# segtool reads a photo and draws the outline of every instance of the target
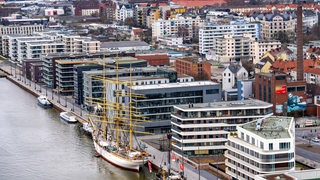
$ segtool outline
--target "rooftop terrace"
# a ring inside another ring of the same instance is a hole
[[[247,99],[249,100],[237,101],[224,101],[220,102],[204,103],[193,104],[192,108],[191,106],[190,108],[189,105],[181,105],[175,106],[179,109],[183,109],[185,111],[206,111],[210,109],[224,109],[222,110],[229,109],[241,109],[245,108],[248,109],[252,108],[256,109],[260,107],[272,107],[272,104],[260,100],[254,99]]]
[[[266,139],[275,139],[290,138],[289,130],[290,126],[293,121],[293,117],[277,116],[272,116],[265,118],[250,122],[241,126],[242,128],[247,130],[258,135],[259,136]],[[259,128],[259,130],[257,130],[257,124],[259,123],[261,124]]]

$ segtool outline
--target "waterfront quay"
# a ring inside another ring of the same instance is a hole
[[[22,75],[21,71],[13,67],[6,65],[3,62],[0,66],[0,74],[5,77],[11,82],[36,97],[43,95],[47,96],[47,97],[53,105],[53,107],[59,111],[68,111],[77,116],[78,121],[82,124],[88,122],[87,118],[86,116],[89,112],[81,106],[77,105],[71,97],[62,96],[56,92],[52,89],[42,85],[33,82],[27,79]],[[137,137],[137,141],[135,144],[139,143],[147,145],[146,151],[150,156],[149,160],[152,164],[154,170],[156,171],[162,168],[163,170],[167,171],[167,167],[166,165],[168,158],[168,152],[163,152],[150,145],[145,142],[146,139],[150,138],[157,138],[159,135],[152,135],[150,136],[143,136]],[[211,174],[205,170],[199,170],[196,164],[190,164],[186,163],[184,166],[184,175],[185,179],[217,179],[217,177]],[[171,163],[171,171],[173,174],[177,174],[181,172],[178,161]],[[155,174],[149,174],[153,177],[155,177]]]

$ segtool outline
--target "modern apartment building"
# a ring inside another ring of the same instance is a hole
[[[31,35],[7,35],[2,38],[2,50],[3,54],[8,56],[11,61],[22,63],[21,62],[24,58],[33,59],[40,58],[40,56],[44,54],[57,53],[62,53],[64,52],[72,54],[93,53],[100,52],[100,42],[92,39],[88,37],[82,37],[77,35],[73,35],[67,32],[59,31],[52,31],[48,32],[43,32]]]
[[[108,58],[101,59],[98,63],[97,59],[93,58],[89,59],[74,59],[70,60],[68,59],[55,61],[56,65],[55,66],[55,80],[56,78],[55,84],[56,90],[57,90],[63,95],[73,95],[74,91],[74,77],[74,67],[75,65],[86,64],[92,64],[96,63],[97,64],[106,63],[109,69],[113,69],[110,66],[114,65],[115,59],[116,58],[112,58],[108,57]],[[119,67],[130,67],[130,66],[134,68],[137,67],[146,67],[147,65],[146,61],[142,60],[137,60],[136,58],[132,57],[118,57],[119,64]]]
[[[197,28],[202,26],[204,22],[204,20],[199,17],[194,18],[188,17],[177,16],[177,17],[170,19],[166,20],[162,19],[159,19],[153,22],[152,27],[152,37],[156,38],[170,36],[183,37],[183,39],[191,39],[192,37],[196,37],[195,34],[197,34]]]
[[[55,89],[56,87],[56,61],[61,60],[70,60],[83,59],[101,59],[105,56],[101,53],[89,54],[75,54],[71,55],[66,53],[63,53],[59,54],[48,54],[41,57],[41,59],[43,63],[43,82],[49,87]]]
[[[35,32],[43,31],[44,27],[44,25],[39,24],[37,25],[16,25],[8,26],[0,25],[0,36],[4,35],[15,34],[21,34],[29,35],[34,33]]]
[[[173,150],[176,154],[191,157],[195,157],[199,155],[203,157],[216,156],[223,153],[226,149],[225,143],[227,142],[227,137],[230,132],[235,131],[237,125],[253,121],[253,120],[272,115],[271,104],[259,100],[251,99],[250,100],[222,102],[208,101],[205,103],[181,105],[175,105],[173,113],[171,115],[172,120],[171,122],[172,126],[173,140],[175,142],[173,145]],[[206,94],[211,93],[215,91],[213,90],[206,90]]]
[[[241,20],[238,21],[232,21],[227,23],[223,23],[215,22],[205,23],[199,30],[199,53],[204,54],[205,54],[210,50],[211,50],[216,47],[215,46],[215,39],[224,37],[224,35],[239,36],[243,36],[244,34],[248,34],[248,38],[249,37],[260,39],[260,24],[255,22],[239,21]],[[232,42],[229,42],[229,45],[232,45]]]
[[[243,180],[254,180],[256,175],[263,174],[276,173],[288,171],[294,171],[295,167],[295,136],[294,119],[293,117],[275,116],[268,117],[256,120],[237,127],[237,132],[232,135],[229,133],[228,140],[225,146],[228,149],[225,153],[226,161],[225,159],[226,169],[226,173],[236,179]]]
[[[214,60],[221,62],[230,62],[231,60],[235,60],[235,58],[237,58],[243,60],[249,60],[250,58],[250,44],[252,37],[253,36],[249,34],[245,34],[242,36],[234,36],[230,34],[227,34],[222,37],[218,37],[214,39],[213,51],[215,54]]]

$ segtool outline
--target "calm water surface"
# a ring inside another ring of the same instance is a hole
[[[93,146],[92,140],[79,129],[79,124],[71,125],[64,122],[59,119],[59,112],[54,109],[43,109],[36,104],[36,98],[5,79],[3,77],[0,81],[0,175],[0,179],[28,180],[29,179],[53,180],[75,179],[79,180],[84,179],[94,179],[138,180],[151,179],[143,173],[138,173],[126,171],[113,166],[102,159],[94,157],[95,153]]]

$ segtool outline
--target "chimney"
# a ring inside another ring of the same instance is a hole
[[[297,79],[298,81],[302,81],[304,80],[304,76],[303,57],[303,42],[302,25],[302,6],[300,3],[297,7],[297,36],[296,40],[297,46]]]

